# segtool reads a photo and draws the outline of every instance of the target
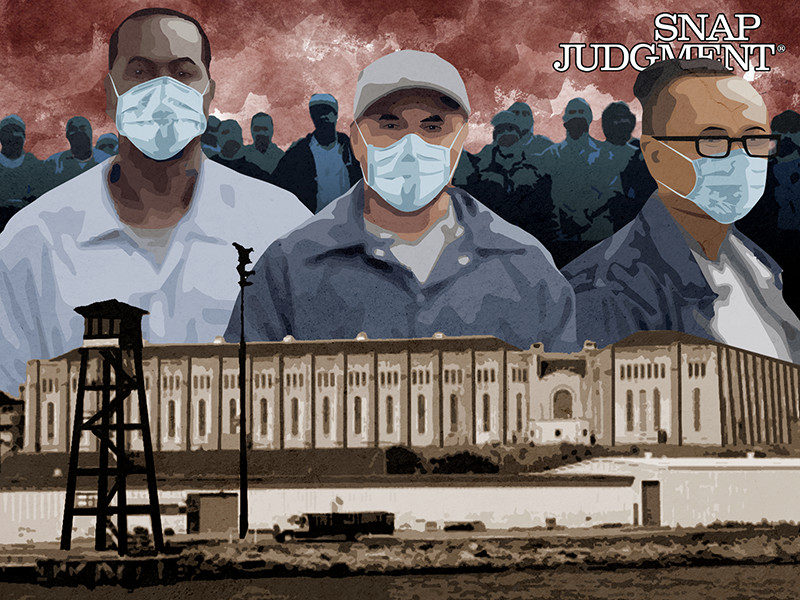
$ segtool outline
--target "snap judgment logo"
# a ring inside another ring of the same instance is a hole
[[[733,25],[724,14],[718,14],[712,22],[709,14],[661,13],[655,17],[654,43],[638,43],[629,48],[622,44],[610,43],[572,43],[558,44],[563,52],[563,59],[552,64],[556,72],[564,72],[573,67],[583,72],[602,71],[621,71],[629,67],[641,71],[658,60],[707,58],[720,60],[731,70],[736,63],[745,71],[767,72],[771,69],[766,65],[767,56],[786,51],[784,44],[750,43],[750,33],[761,26],[761,18],[756,14],[735,14]],[[681,42],[679,49],[672,46],[671,42]]]

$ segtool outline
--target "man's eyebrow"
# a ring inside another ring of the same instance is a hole
[[[387,113],[381,115],[378,120],[381,121],[397,121],[401,120],[397,116]]]
[[[142,62],[148,65],[155,65],[154,61],[151,60],[140,56],[134,56],[129,60],[127,64],[129,65],[137,61]]]
[[[720,127],[708,127],[704,129],[703,129],[701,133],[714,133],[719,132],[726,133],[728,132],[724,129]]]
[[[191,58],[187,57],[181,57],[170,61],[169,65],[174,65],[178,63],[187,62],[191,64],[196,66],[196,64]]]
[[[759,126],[753,126],[744,131],[747,131],[745,132],[754,131],[759,131],[766,132],[766,131],[763,127]]]
[[[442,122],[443,122],[443,119],[438,115],[433,115],[430,117],[426,118],[421,121],[421,123]]]

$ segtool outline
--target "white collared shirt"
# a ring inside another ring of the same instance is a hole
[[[697,243],[689,243],[690,249],[709,286],[717,295],[714,305],[714,315],[706,328],[715,338],[727,344],[786,361],[792,361],[800,345],[800,321],[787,305],[781,292],[775,284],[773,272],[754,255],[742,241],[734,236],[730,227],[720,247],[716,261],[707,258]]]
[[[113,298],[149,311],[142,321],[143,337],[151,343],[205,343],[224,333],[238,292],[237,253],[232,241],[254,249],[251,258],[254,264],[270,243],[302,224],[312,214],[291,194],[275,186],[242,175],[210,160],[203,161],[189,209],[176,226],[160,265],[151,252],[137,244],[120,221],[106,184],[109,161],[76,177],[49,192],[14,216],[0,236],[0,389],[16,395],[18,385],[24,381],[27,359],[52,358],[82,344],[83,320],[73,308]]]

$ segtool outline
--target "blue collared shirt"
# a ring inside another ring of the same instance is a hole
[[[0,389],[16,395],[18,385],[24,381],[26,360],[37,358],[49,359],[82,344],[83,320],[73,308],[112,298],[146,309],[150,314],[143,318],[143,337],[153,343],[203,343],[223,334],[239,288],[236,269],[238,254],[231,242],[253,247],[257,257],[270,243],[305,221],[311,214],[293,195],[272,185],[243,176],[210,160],[203,161],[189,209],[175,227],[163,260],[160,265],[149,251],[138,247],[119,219],[105,180],[109,162],[89,170],[49,192],[15,215],[0,236]]]
[[[679,331],[703,338],[716,340],[709,326],[714,316],[714,303],[719,296],[711,289],[680,228],[655,192],[646,203],[635,219],[612,236],[589,250],[562,269],[576,292],[578,339],[595,341],[601,347],[614,343],[638,331],[661,330]],[[781,289],[780,268],[768,254],[732,226],[730,234],[744,245],[771,273],[775,287]]]
[[[245,289],[245,336],[248,341],[280,340],[289,334],[300,340],[355,338],[362,330],[372,339],[429,337],[438,331],[450,336],[491,335],[526,350],[534,342],[542,342],[547,350],[570,351],[575,350],[574,297],[570,286],[555,267],[548,252],[534,237],[502,220],[462,190],[454,187],[450,193],[457,222],[465,229],[463,234],[445,247],[424,285],[391,254],[391,239],[381,239],[364,230],[364,189],[361,181],[300,228],[273,244],[255,265],[254,285]],[[227,341],[239,341],[239,298],[225,335]]]

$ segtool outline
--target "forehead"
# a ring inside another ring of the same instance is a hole
[[[126,22],[120,30],[119,36],[117,61],[122,60],[126,61],[135,56],[140,56],[158,62],[168,62],[183,57],[187,57],[193,60],[196,64],[201,65],[202,39],[199,31],[195,25],[180,18],[168,16],[153,16],[140,19],[134,19]]]
[[[424,110],[434,114],[445,114],[460,115],[466,118],[466,111],[462,108],[452,108],[446,105],[441,99],[444,94],[440,91],[420,88],[412,88],[393,92],[377,100],[366,109],[363,116],[376,118],[383,114],[396,114],[408,109]]]
[[[684,77],[670,84],[666,90],[675,100],[675,106],[667,122],[667,128],[694,129],[700,131],[705,128],[714,126],[734,130],[749,126],[759,126],[769,129],[767,108],[762,98],[749,82],[739,77],[725,76],[704,76],[702,77]]]

